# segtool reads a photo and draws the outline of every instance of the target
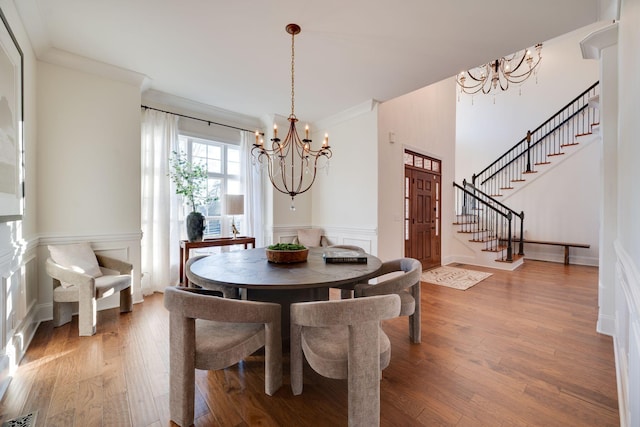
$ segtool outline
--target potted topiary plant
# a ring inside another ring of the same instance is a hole
[[[176,187],[176,194],[182,195],[190,206],[191,211],[186,218],[186,227],[189,242],[202,241],[205,227],[205,218],[203,214],[196,209],[199,207],[204,206],[218,197],[211,197],[207,191],[207,183],[208,175],[206,166],[203,164],[198,164],[188,161],[185,154],[174,151],[170,162],[172,169],[169,174]]]

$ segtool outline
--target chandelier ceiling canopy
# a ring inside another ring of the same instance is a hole
[[[527,80],[530,76],[537,74],[537,68],[542,58],[541,55],[542,44],[538,43],[532,48],[520,51],[508,56],[500,58],[478,67],[459,73],[456,79],[457,83],[460,87],[460,93],[475,94],[481,91],[484,95],[499,89],[506,92],[510,84],[520,84]],[[535,49],[535,56],[532,49]]]
[[[269,178],[273,186],[278,191],[288,195],[292,198],[291,209],[295,211],[294,200],[296,195],[304,193],[310,189],[315,180],[318,169],[323,167],[328,168],[328,160],[332,155],[328,140],[328,134],[325,134],[324,140],[318,151],[311,148],[312,141],[309,137],[309,126],[305,125],[305,136],[302,140],[296,130],[297,118],[294,111],[295,103],[294,79],[295,49],[295,37],[302,30],[298,24],[287,24],[286,29],[287,33],[291,35],[291,112],[288,118],[289,128],[284,140],[279,139],[277,125],[274,124],[273,137],[269,146],[265,146],[264,141],[256,130],[256,139],[252,149],[253,161],[266,167]]]

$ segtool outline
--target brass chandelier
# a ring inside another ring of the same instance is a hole
[[[540,65],[542,44],[538,43],[534,47],[537,54],[535,58],[531,48],[520,51],[506,57],[502,57],[493,61],[473,69],[461,72],[456,79],[457,83],[460,87],[460,93],[475,94],[481,91],[485,94],[489,94],[492,90],[497,91],[498,87],[504,92],[509,88],[509,84],[520,84],[529,78],[532,74],[536,74],[539,63]]]
[[[256,130],[256,139],[252,149],[252,155],[262,166],[266,165],[269,178],[273,186],[278,191],[292,197],[291,209],[295,211],[294,200],[295,196],[309,190],[314,183],[318,169],[323,165],[318,164],[321,158],[325,158],[324,165],[328,167],[328,160],[332,155],[328,140],[327,133],[320,149],[316,150],[311,149],[312,141],[309,137],[309,126],[305,126],[305,138],[301,139],[298,134],[296,128],[297,118],[294,112],[294,72],[295,50],[294,43],[295,35],[300,34],[301,28],[296,24],[287,24],[286,29],[287,33],[291,35],[291,113],[288,118],[289,124],[289,129],[283,141],[278,137],[276,124],[272,135],[270,147],[265,147],[264,140],[260,138],[260,133]]]

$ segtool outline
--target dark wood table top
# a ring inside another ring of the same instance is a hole
[[[187,272],[187,276],[193,283],[206,288],[208,284],[230,286],[241,288],[268,290],[303,289],[326,287],[332,287],[366,281],[371,278],[376,276],[382,265],[381,260],[372,255],[367,254],[367,263],[359,264],[354,263],[336,264],[325,263],[323,256],[324,248],[310,248],[308,258],[306,262],[288,264],[275,264],[267,261],[264,247],[240,251],[217,254],[203,258],[191,264]]]

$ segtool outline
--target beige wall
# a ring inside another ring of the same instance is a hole
[[[39,135],[38,166],[38,203],[41,214],[38,219],[39,233],[72,235],[140,232],[140,91],[138,87],[48,63],[40,63],[38,74],[38,131]]]

